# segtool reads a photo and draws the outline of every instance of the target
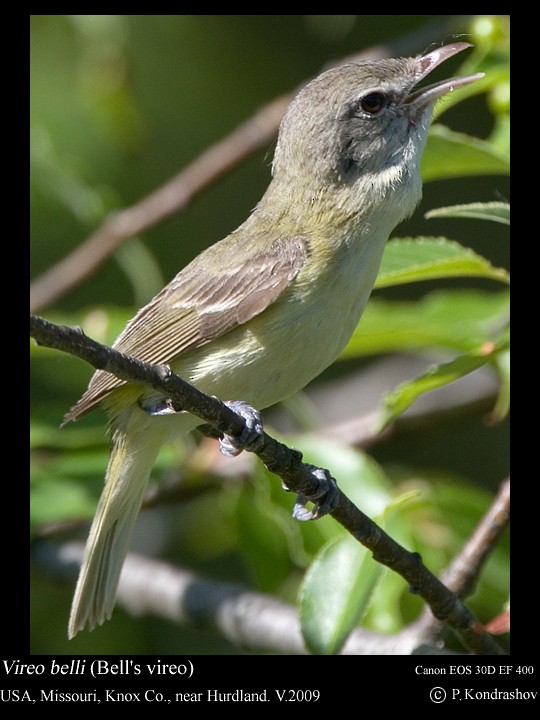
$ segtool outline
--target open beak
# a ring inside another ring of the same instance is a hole
[[[410,110],[417,113],[422,110],[425,106],[434,102],[439,98],[457,88],[465,86],[483,77],[485,73],[477,73],[472,75],[461,77],[456,77],[441,81],[419,88],[415,87],[404,101]],[[437,67],[451,57],[467,48],[471,47],[471,43],[461,42],[456,42],[434,50],[427,54],[418,58],[419,73],[417,83],[422,80]]]

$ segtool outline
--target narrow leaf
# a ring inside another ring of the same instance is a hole
[[[510,405],[510,352],[508,350],[497,355],[496,365],[500,380],[501,388],[498,397],[497,402],[490,415],[491,421],[495,423],[500,422],[508,414]]]
[[[488,203],[474,203],[455,205],[433,209],[425,214],[426,219],[446,217],[459,218],[469,218],[485,220],[489,220],[505,224],[510,225],[510,204],[502,202],[490,202]]]
[[[384,427],[401,414],[422,394],[436,389],[455,381],[481,367],[494,359],[497,354],[508,349],[508,342],[502,340],[500,344],[491,343],[475,352],[465,354],[447,363],[431,367],[424,374],[412,381],[402,384],[394,391],[386,396],[384,408],[381,414],[381,427]]]
[[[509,283],[509,273],[504,269],[495,267],[480,255],[456,242],[443,237],[420,237],[418,238],[407,238],[393,239],[387,243],[375,287],[378,288],[425,280],[453,277],[466,277],[471,276],[487,278]]]

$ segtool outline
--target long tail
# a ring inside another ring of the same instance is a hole
[[[73,637],[88,624],[90,630],[110,618],[115,604],[117,588],[121,571],[152,467],[162,442],[154,432],[144,432],[129,410],[127,421],[117,425],[113,433],[109,463],[104,487],[90,531],[72,604],[68,630],[69,638]]]

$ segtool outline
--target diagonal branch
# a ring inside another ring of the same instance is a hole
[[[30,311],[40,310],[67,292],[95,271],[125,240],[143,232],[189,204],[193,197],[246,157],[267,144],[275,135],[281,118],[291,98],[287,95],[278,98],[265,106],[226,137],[200,154],[195,160],[182,171],[132,206],[117,211],[108,216],[99,228],[72,252],[42,274],[31,283]]]
[[[510,517],[510,477],[502,483],[490,507],[461,551],[443,573],[443,582],[460,597],[470,595],[473,591],[481,570],[488,558],[492,550],[508,525]]]
[[[215,428],[222,434],[240,436],[244,428],[244,419],[217,399],[206,395],[177,376],[165,365],[149,365],[96,342],[85,336],[81,329],[55,325],[39,317],[31,315],[30,332],[38,344],[68,352],[90,363],[93,367],[113,373],[120,379],[150,386]],[[339,489],[335,505],[330,514],[362,544],[372,551],[374,559],[400,574],[408,583],[412,592],[420,595],[426,602],[437,619],[446,622],[470,651],[479,654],[503,654],[502,650],[491,636],[484,631],[480,623],[458,597],[434,576],[423,564],[418,554],[407,551],[351,502]],[[281,477],[287,489],[314,501],[319,493],[319,482],[313,472],[313,467],[303,463],[301,453],[288,447],[263,432],[262,444],[256,453],[268,469]]]
[[[510,517],[510,477],[501,484],[498,492],[491,505],[462,549],[443,573],[441,579],[459,598],[463,598],[471,594],[483,568],[489,557],[508,525]],[[435,643],[441,631],[441,625],[430,613],[424,612],[413,625],[418,637],[428,644]]]

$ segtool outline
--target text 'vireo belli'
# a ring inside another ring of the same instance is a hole
[[[272,167],[272,182],[248,219],[231,234],[199,255],[129,322],[113,347],[147,362],[169,364],[173,371],[205,392],[225,400],[243,400],[260,410],[302,389],[336,359],[354,331],[373,288],[385,243],[394,227],[413,212],[421,196],[420,162],[435,101],[446,93],[474,81],[479,75],[451,79],[420,88],[418,84],[438,65],[470,45],[458,41],[417,57],[356,62],[327,70],[302,89],[290,105],[282,121]],[[72,605],[69,636],[111,618],[120,574],[155,458],[163,443],[196,427],[202,421],[187,413],[152,413],[162,400],[151,388],[126,383],[105,372],[97,370],[83,396],[64,418],[73,421],[101,403],[110,416],[111,448],[105,484],[91,529]]]

